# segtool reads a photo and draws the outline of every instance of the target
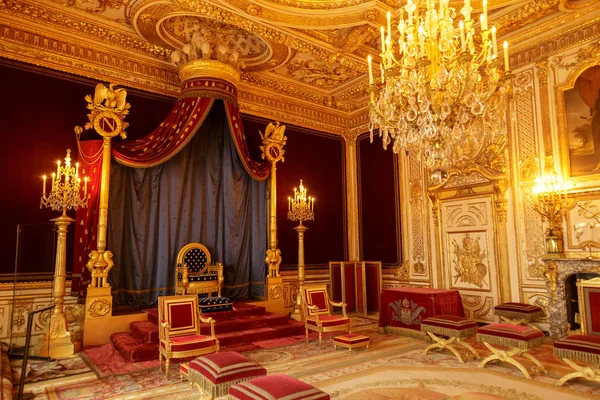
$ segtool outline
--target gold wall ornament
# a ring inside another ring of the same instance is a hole
[[[81,344],[73,340],[69,327],[69,323],[64,307],[64,302],[66,279],[66,239],[68,226],[75,220],[66,215],[66,210],[87,207],[87,177],[83,178],[85,183],[81,186],[81,177],[79,173],[79,163],[72,165],[71,161],[70,150],[68,150],[62,166],[60,159],[57,163],[57,171],[53,172],[50,192],[46,194],[46,175],[43,176],[43,189],[40,207],[49,207],[55,210],[62,210],[62,215],[51,220],[57,225],[57,242],[53,294],[54,307],[49,321],[47,325],[47,331],[42,337],[37,345],[39,355],[55,358],[66,357],[78,352]]]
[[[417,1],[417,5],[410,0],[405,7],[408,17],[404,20],[404,9],[396,29],[392,33],[391,12],[387,13],[387,31],[381,26],[381,46],[380,61],[376,81],[372,67],[372,57],[368,57],[369,66],[371,138],[376,127],[383,138],[384,150],[393,140],[393,151],[397,153],[402,150],[422,155],[429,170],[454,168],[463,169],[478,159],[484,164],[499,163],[497,155],[502,153],[506,145],[506,113],[512,78],[509,67],[508,45],[505,41],[503,63],[498,53],[495,26],[488,30],[487,9],[481,15],[481,47],[476,53],[474,41],[475,33],[469,0],[465,0],[465,5],[461,11],[465,20],[459,23],[461,35],[457,34],[454,22],[455,10],[442,0],[438,11],[432,2]]]
[[[307,229],[301,222],[314,219],[314,204],[315,198],[308,196],[307,189],[303,184],[302,178],[299,187],[294,189],[294,193],[293,197],[288,197],[288,209],[287,218],[292,221],[299,221],[299,225],[293,229],[297,231],[298,237],[298,295],[295,304],[294,310],[290,318],[297,320],[302,320],[302,294],[305,278],[304,249],[304,234]]]
[[[92,316],[97,317],[101,317],[107,315],[111,310],[111,303],[103,299],[95,299],[89,304],[88,309],[88,313]]]
[[[549,288],[551,299],[552,301],[556,301],[557,297],[557,293],[556,293],[558,282],[558,265],[551,261],[546,263],[544,275],[547,281]]]
[[[469,233],[465,233],[460,244],[455,240],[452,241],[454,253],[454,261],[453,259],[455,274],[453,278],[455,285],[458,281],[475,285],[482,289],[485,286],[489,286],[485,281],[488,271],[487,265],[484,262],[487,256],[484,250],[480,246],[480,237],[472,238]]]

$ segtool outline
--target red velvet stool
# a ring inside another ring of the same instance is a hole
[[[484,359],[478,367],[482,368],[491,361],[496,360],[509,363],[517,367],[527,379],[533,379],[525,367],[513,357],[521,355],[535,363],[541,372],[545,373],[546,371],[542,364],[533,356],[527,352],[542,343],[544,337],[544,333],[537,329],[526,326],[506,324],[492,324],[477,329],[477,340],[483,343],[493,354]],[[509,347],[509,350],[503,350],[495,348],[491,345],[499,345]]]
[[[254,361],[236,352],[229,351],[209,354],[201,356],[190,362],[188,376],[191,384],[196,385],[201,392],[211,400],[216,397],[225,396],[231,386],[257,377],[266,376],[266,369]]]
[[[184,377],[187,378],[188,378],[189,368],[189,363],[181,363],[179,367],[180,376],[180,380],[183,381]],[[191,381],[190,384],[191,385],[192,385]]]
[[[366,347],[368,349],[370,343],[370,339],[368,336],[357,334],[353,334],[349,333],[344,335],[337,336],[333,338],[334,349],[337,349],[337,346],[348,348],[350,353],[354,349],[362,347]]]
[[[325,400],[331,398],[328,394],[306,383],[294,378],[279,374],[275,374],[251,380],[232,386],[229,390],[228,400],[275,400],[279,399],[292,400]]]
[[[469,353],[475,358],[479,357],[478,352],[468,343],[462,341],[462,339],[473,335],[477,332],[477,323],[460,316],[450,315],[440,315],[428,318],[422,321],[421,326],[421,331],[426,332],[434,342],[423,351],[425,356],[428,352],[434,349],[438,349],[443,350],[447,348],[455,355],[460,363],[464,363],[460,353],[452,344],[461,345],[467,349]],[[448,337],[448,340],[438,336],[439,335]]]
[[[568,380],[581,377],[591,381],[600,382],[600,336],[592,335],[580,335],[569,336],[554,343],[554,356],[562,358],[565,363],[572,367],[575,371],[565,375],[557,382],[557,386],[561,386]],[[594,365],[585,367],[576,364],[574,360]]]
[[[544,315],[542,308],[538,306],[524,303],[513,302],[509,302],[498,305],[494,307],[494,313],[498,316],[505,322],[509,324],[520,325],[526,325],[535,329],[539,329],[530,323],[533,320]]]

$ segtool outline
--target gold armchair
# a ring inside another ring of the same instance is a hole
[[[309,330],[318,332],[319,336],[319,346],[322,345],[322,332],[343,331],[351,332],[351,321],[346,312],[346,304],[342,302],[332,302],[329,298],[326,284],[319,284],[317,285],[304,285],[302,293],[302,301],[305,318],[305,323],[306,341],[308,344],[308,336]],[[343,312],[341,316],[332,315],[332,306],[341,307]]]
[[[199,311],[197,295],[185,295],[181,296],[160,296],[158,307],[159,331],[159,364],[162,371],[162,358],[166,359],[165,374],[167,378],[170,365],[170,359],[186,358],[219,351],[219,342],[215,335],[214,328],[214,321],[211,317],[205,319]],[[200,322],[211,324],[211,336],[201,335]]]
[[[220,297],[224,280],[222,263],[211,264],[211,257],[210,253],[206,247],[199,243],[190,243],[183,247],[179,252],[177,257],[175,294],[208,294],[210,297],[214,291]]]

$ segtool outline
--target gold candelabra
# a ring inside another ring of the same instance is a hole
[[[287,218],[292,221],[299,221],[299,225],[294,228],[298,234],[298,290],[296,302],[293,313],[291,317],[297,320],[302,320],[301,303],[301,294],[303,289],[305,277],[304,250],[304,233],[308,228],[302,224],[303,221],[314,220],[314,206],[315,198],[307,196],[307,189],[304,185],[301,179],[299,188],[294,188],[294,193],[293,197],[288,197],[288,211]]]
[[[558,254],[563,253],[564,248],[563,243],[562,218],[573,205],[573,200],[569,198],[569,194],[564,188],[563,183],[554,170],[536,179],[536,183],[533,189],[537,202],[534,208],[542,217],[542,221],[548,221],[548,227],[545,232],[546,250],[547,254]]]
[[[391,13],[387,12],[387,29],[381,26],[381,51],[374,69],[375,60],[368,56],[370,95],[371,142],[374,130],[377,126],[385,148],[393,140],[393,152],[398,153],[401,149],[423,155],[425,163],[430,170],[457,167],[461,168],[478,159],[486,149],[499,154],[506,144],[506,111],[511,79],[507,41],[503,47],[503,62],[499,56],[495,26],[488,29],[487,0],[483,0],[483,11],[480,15],[480,34],[476,35],[470,0],[465,0],[459,16],[457,10],[450,6],[448,0],[440,0],[437,9],[433,0],[408,0],[404,9],[399,10],[399,22],[392,21]]]
[[[39,208],[47,207],[57,211],[62,211],[62,215],[51,220],[56,223],[58,236],[56,253],[53,295],[54,308],[49,323],[47,332],[41,339],[38,345],[39,355],[55,358],[67,357],[79,351],[80,343],[74,341],[68,328],[68,321],[64,311],[64,303],[66,276],[66,246],[67,226],[75,220],[66,215],[66,211],[72,209],[76,210],[87,206],[87,177],[84,177],[82,186],[78,163],[73,167],[71,161],[70,150],[68,150],[63,165],[59,159],[57,163],[57,171],[51,174],[52,179],[50,191],[46,192],[47,178],[45,174],[43,178],[43,191]],[[83,185],[83,197],[80,191]]]

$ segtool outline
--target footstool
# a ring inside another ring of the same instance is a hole
[[[250,380],[233,386],[229,389],[228,400],[275,400],[279,399],[294,400],[327,400],[331,397],[326,393],[312,386],[297,379],[281,374],[276,374]]]
[[[505,324],[492,324],[477,329],[477,340],[483,343],[493,354],[484,359],[478,367],[482,368],[488,363],[494,360],[498,360],[503,362],[507,362],[515,366],[522,372],[526,379],[532,379],[526,368],[517,360],[513,358],[521,355],[535,363],[541,373],[546,373],[545,368],[535,357],[528,353],[529,350],[540,345],[543,341],[544,333],[537,329],[528,326]],[[509,347],[509,350],[503,350],[493,347],[493,345],[499,345]]]
[[[447,348],[455,355],[460,363],[464,363],[460,354],[453,344],[461,345],[467,349],[470,354],[475,358],[479,357],[478,352],[468,343],[462,341],[462,339],[473,335],[477,332],[477,322],[470,320],[463,317],[452,315],[440,315],[428,318],[422,321],[421,326],[421,331],[426,332],[434,342],[423,351],[425,356],[428,352],[434,349],[438,349],[443,350]],[[448,340],[438,336],[439,335],[448,337]]]
[[[368,348],[370,344],[370,340],[368,336],[357,334],[353,334],[349,333],[344,335],[334,337],[333,339],[334,349],[337,349],[337,346],[348,348],[350,353],[354,349],[364,347]]]
[[[180,377],[180,381],[183,381],[185,376],[186,380],[188,378],[189,368],[189,363],[181,363],[179,367]],[[192,385],[191,381],[190,383],[190,387]]]
[[[534,305],[523,303],[513,302],[509,302],[498,305],[494,307],[494,313],[498,316],[505,322],[509,324],[520,325],[526,325],[536,329],[539,329],[530,323],[530,322],[539,317],[543,317],[544,313],[541,307]]]
[[[591,381],[600,382],[600,336],[578,334],[569,336],[554,343],[554,356],[563,358],[561,359],[576,371],[565,375],[557,382],[557,386],[561,386],[568,380],[581,377]],[[585,367],[576,364],[573,360],[587,363],[593,365]]]
[[[211,400],[216,397],[225,396],[232,385],[266,375],[266,369],[254,361],[236,352],[230,351],[209,354],[201,356],[190,362],[189,367],[188,378],[192,385],[196,385],[201,392]]]

